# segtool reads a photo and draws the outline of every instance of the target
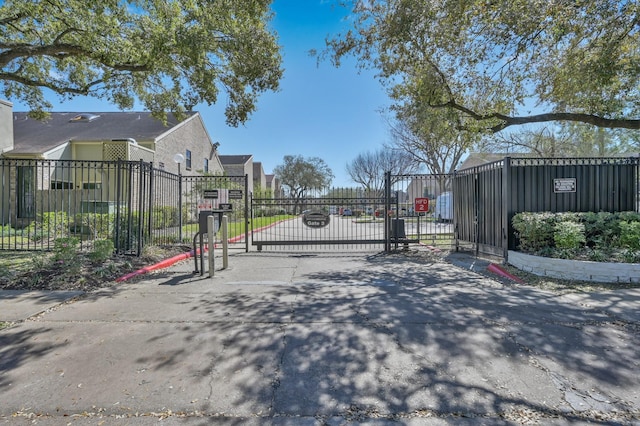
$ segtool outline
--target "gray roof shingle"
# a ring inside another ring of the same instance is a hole
[[[89,113],[67,112],[52,112],[47,120],[42,121],[30,118],[26,112],[13,112],[14,140],[14,150],[10,151],[11,154],[34,154],[43,153],[69,141],[94,141],[132,138],[138,141],[152,141],[180,123],[173,114],[168,114],[166,127],[161,121],[151,116],[151,112],[97,112]],[[98,117],[90,121],[73,119],[82,114],[91,114]],[[188,113],[189,117],[197,113]]]

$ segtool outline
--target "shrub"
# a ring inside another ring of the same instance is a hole
[[[101,213],[87,213],[82,216],[82,224],[88,231],[93,238],[98,239],[102,239],[110,237],[112,234],[115,218],[115,214]]]
[[[12,236],[16,235],[16,231],[10,225],[6,225],[4,226],[0,226],[0,236]]]
[[[577,249],[583,246],[586,242],[585,233],[585,228],[584,224],[578,223],[571,221],[563,221],[556,224],[554,228],[554,241],[557,248],[562,249]]]
[[[69,219],[67,213],[61,211],[59,212],[48,212],[42,213],[40,219],[42,228],[44,232],[50,235],[53,234],[57,235],[66,236],[69,234]]]
[[[582,222],[584,224],[585,228],[586,245],[590,247],[600,246],[600,247],[612,245],[619,235],[619,230],[617,218],[615,214],[606,212],[600,212],[596,213],[592,212],[589,212],[581,214]]]
[[[623,221],[619,223],[620,229],[620,246],[624,248],[635,250],[640,250],[640,222],[625,222]]]
[[[93,251],[89,254],[89,258],[94,261],[99,262],[103,262],[110,258],[113,254],[114,250],[114,244],[112,240],[107,239],[103,239],[94,241]]]
[[[124,252],[132,250],[138,243],[140,236],[141,229],[137,225],[139,222],[139,213],[135,211],[131,213],[124,208],[120,214],[120,220],[118,224],[118,236],[117,241],[114,240],[119,252]],[[114,224],[115,226],[115,219]]]
[[[588,213],[520,213],[515,215],[512,222],[516,234],[519,238],[519,249],[524,252],[540,256],[581,259],[585,260],[639,263],[640,257],[640,214],[632,212],[608,213],[604,212],[596,213]]]
[[[622,250],[621,255],[624,262],[631,263],[640,263],[640,250]]]
[[[75,237],[62,237],[64,238],[59,238],[54,241],[53,253],[54,253],[53,259],[57,261],[69,261],[73,260],[77,257],[79,249],[79,244],[80,240]]]
[[[534,213],[525,212],[516,214],[513,218],[512,223],[519,241],[519,245],[520,249],[526,252],[536,252],[542,249],[553,245],[554,226],[555,218],[553,214],[548,212],[542,213]]]
[[[168,206],[162,206],[154,209],[152,215],[152,229],[162,229],[175,226],[178,226],[179,222],[178,214],[178,210],[176,207]]]
[[[29,225],[26,229],[30,239],[34,241],[39,241],[45,238],[65,237],[69,235],[69,230],[70,222],[66,212],[45,212],[37,216],[37,220],[29,224]]]

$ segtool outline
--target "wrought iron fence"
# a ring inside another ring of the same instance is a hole
[[[105,239],[113,241],[116,253],[140,255],[144,246],[150,244],[164,244],[189,243],[197,229],[197,212],[208,207],[218,208],[228,201],[235,201],[235,206],[226,213],[231,217],[232,235],[239,235],[233,240],[246,245],[246,226],[247,208],[246,177],[212,176],[179,176],[153,167],[152,163],[119,161],[22,160],[0,159],[1,194],[0,201],[0,250],[53,250],[56,240],[69,237],[79,239],[80,250],[92,250],[96,241]],[[210,200],[201,193],[208,188],[217,188],[220,199]],[[232,200],[240,191],[241,199]]]
[[[416,243],[439,249],[449,249],[453,247],[455,242],[452,189],[452,176],[447,174],[428,174],[394,175],[389,174],[387,180],[390,186],[388,192],[391,223],[390,224],[390,244],[392,248],[398,248],[401,244]],[[402,238],[393,238],[397,236]]]
[[[251,201],[252,222],[254,226],[251,242],[259,250],[309,250],[313,251],[382,250],[385,239],[385,200],[382,191],[368,191],[352,188],[328,188],[323,190],[309,192],[299,196],[272,198],[262,198],[254,197]]]
[[[458,246],[471,246],[476,252],[500,256],[506,259],[509,251],[516,249],[517,241],[511,222],[514,215],[520,212],[601,212],[638,211],[639,157],[579,158],[512,158],[506,157],[502,160],[457,172],[453,178],[454,210]]]
[[[146,238],[144,222],[148,222],[151,164],[142,162],[102,161],[28,160],[0,159],[0,176],[2,180],[2,191],[0,201],[0,250],[50,250],[58,238],[73,237],[79,239],[81,249],[90,249],[98,239],[112,239],[117,253],[139,254]]]
[[[353,188],[330,189],[301,197],[250,197],[247,176],[180,176],[156,168],[146,162],[0,159],[1,194],[0,199],[0,250],[52,250],[57,239],[68,237],[78,238],[82,250],[91,250],[95,242],[104,239],[112,240],[117,253],[139,255],[146,244],[191,244],[198,230],[198,216],[201,211],[224,210],[230,220],[230,235],[235,247],[248,251],[250,244],[261,248],[306,247],[334,250],[338,247],[352,249],[386,249],[416,243],[445,248],[470,245],[475,251],[504,257],[517,244],[510,221],[514,214],[524,211],[638,211],[639,158],[597,158],[541,159],[507,157],[500,161],[457,172],[453,175],[386,175],[385,187],[368,190]]]

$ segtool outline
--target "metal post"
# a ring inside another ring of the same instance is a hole
[[[249,217],[249,199],[248,174],[245,174],[245,207],[244,211],[245,225],[245,252],[248,253],[249,251],[249,234],[251,229],[252,229],[250,224]]]
[[[114,229],[115,237],[115,249],[117,254],[122,254],[123,250],[121,244],[121,207],[122,175],[121,177],[122,172],[121,159],[118,159],[116,165],[116,197],[115,195],[116,203],[116,216]]]
[[[509,242],[509,214],[512,208],[511,205],[511,195],[512,189],[510,176],[511,170],[511,158],[507,156],[503,159],[502,182],[502,215],[501,239],[503,247],[503,261],[505,264],[508,260]]]
[[[182,187],[182,179],[181,174],[180,163],[178,163],[178,187],[179,191],[178,198],[178,218],[179,234],[179,238],[180,244],[182,241]]]
[[[209,277],[214,277],[214,258],[215,236],[215,221],[213,215],[209,215],[207,218],[207,223],[208,245],[208,257],[209,273]]]
[[[142,255],[143,242],[144,234],[143,222],[144,218],[143,211],[143,201],[144,183],[143,172],[144,162],[141,158],[138,167],[138,208],[140,212],[138,216],[138,230],[137,253],[137,257]],[[149,216],[150,218],[153,212],[149,209]]]
[[[391,172],[387,171],[385,174],[385,191],[384,196],[385,200],[384,204],[385,208],[384,215],[384,230],[385,248],[385,252],[389,253],[391,251],[390,232],[390,221],[389,215],[391,200]]]
[[[223,251],[223,269],[228,269],[228,247],[229,243],[228,242],[228,216],[223,214],[221,222],[221,235]]]

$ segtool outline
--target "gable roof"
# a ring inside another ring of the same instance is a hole
[[[84,141],[107,141],[113,139],[123,139],[132,138],[138,141],[153,141],[180,123],[173,114],[167,114],[167,126],[152,116],[150,112],[97,112],[89,113],[67,112],[52,112],[47,120],[41,121],[29,117],[27,112],[13,112],[14,146],[11,154],[44,153],[64,143],[75,140]],[[197,112],[186,113],[189,117],[194,116]]]
[[[466,159],[462,162],[458,168],[458,170],[462,170],[475,167],[481,165],[501,160],[509,154],[495,153],[473,152],[468,155]]]
[[[459,167],[458,170],[463,170],[502,160],[507,157],[518,158],[541,158],[538,154],[534,153],[513,152],[509,153],[499,153],[477,152],[472,152],[468,156]]]
[[[219,155],[220,160],[223,165],[243,165],[247,163],[252,157],[252,155]]]

